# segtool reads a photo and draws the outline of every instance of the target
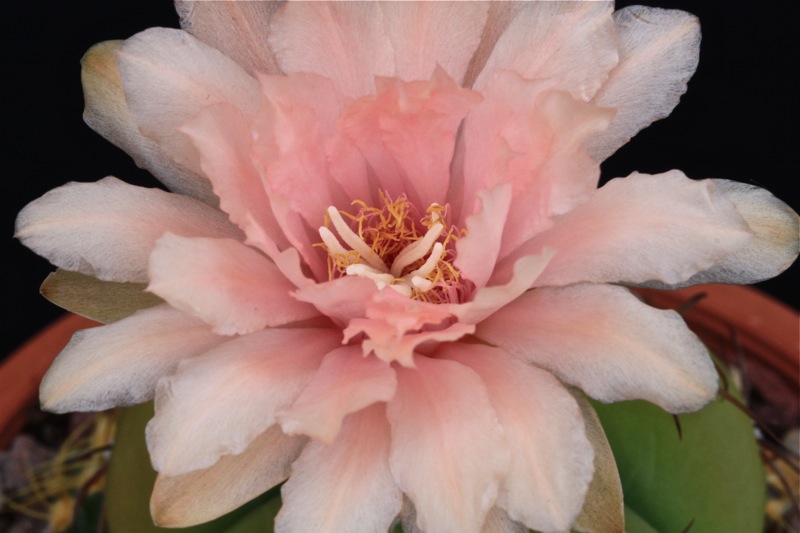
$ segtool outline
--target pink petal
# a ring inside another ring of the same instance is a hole
[[[319,369],[298,398],[289,409],[277,414],[277,418],[286,434],[303,434],[330,445],[337,436],[343,420],[346,416],[377,402],[386,402],[393,396],[396,386],[395,374],[390,365],[374,357],[363,357],[359,347],[354,345],[340,348],[326,355]]]
[[[506,255],[520,244],[552,225],[551,217],[568,211],[589,198],[596,188],[599,175],[599,165],[585,153],[583,142],[589,135],[606,127],[614,112],[576,100],[565,93],[552,90],[552,80],[527,81],[513,72],[499,72],[483,92],[485,99],[465,121],[464,204],[466,216],[477,191],[507,182],[513,186],[513,198],[503,237],[501,257]]]
[[[440,531],[479,532],[488,512],[495,502],[500,482],[510,468],[508,444],[489,400],[485,386],[473,371],[454,361],[416,357],[416,369],[397,367],[398,388],[395,396],[388,404],[387,414],[392,428],[392,445],[390,457],[390,468],[399,486],[416,507],[418,526],[425,531]]]
[[[539,531],[567,531],[582,508],[583,499],[593,475],[593,447],[585,435],[583,417],[575,401],[560,382],[547,372],[516,359],[500,350],[485,345],[453,343],[444,346],[436,352],[436,356],[456,361],[470,368],[480,376],[488,391],[489,397],[507,437],[512,467],[501,485],[497,505],[507,511],[511,518]]]
[[[222,52],[241,66],[254,77],[257,73],[272,74],[280,71],[267,39],[272,15],[282,5],[278,2],[198,2],[190,0],[176,0],[175,5],[183,29],[201,41]]]
[[[677,284],[706,269],[727,255],[747,245],[752,238],[750,230],[731,202],[715,192],[713,181],[691,181],[678,170],[659,175],[633,174],[626,178],[612,180],[597,191],[591,199],[560,218],[552,229],[532,239],[499,265],[494,275],[500,276],[509,269],[509,259],[548,247],[558,250],[549,265],[536,282],[537,286],[570,284],[585,281],[598,282],[644,283],[654,280],[669,284]]]
[[[197,172],[200,171],[198,153],[188,138],[177,129],[196,115],[203,107],[219,103],[230,103],[250,117],[254,114],[259,103],[258,84],[243,69],[216,49],[202,43],[183,31],[164,28],[151,28],[127,40],[118,54],[118,63],[128,106],[134,120],[143,134],[153,140],[177,163]]]
[[[700,28],[697,18],[686,12],[639,6],[629,6],[614,13],[614,21],[618,36],[620,60],[618,65],[609,74],[609,78],[591,101],[600,106],[616,108],[617,113],[608,129],[595,135],[587,144],[587,148],[596,160],[602,161],[612,154],[639,131],[655,121],[667,116],[678,103],[680,96],[685,92],[688,81],[695,71],[699,60]]]
[[[260,176],[251,159],[251,143],[250,120],[235,107],[228,104],[217,104],[205,108],[180,130],[190,138],[200,155],[200,166],[213,184],[214,191],[219,198],[221,209],[228,213],[231,219],[246,235],[247,243],[260,249],[271,256],[277,255],[278,248],[285,249],[288,243],[270,207],[270,202]]]
[[[392,478],[388,463],[390,436],[384,405],[375,404],[347,417],[335,441],[329,445],[314,441],[309,443],[292,468],[292,475],[282,489],[283,505],[276,519],[276,531],[309,531],[347,533],[385,533],[400,510],[403,495]]]
[[[82,58],[81,80],[84,94],[85,106],[83,116],[85,122],[94,130],[130,155],[138,166],[150,172],[170,190],[199,200],[215,207],[218,201],[211,189],[211,185],[207,178],[175,162],[153,141],[142,135],[134,121],[128,108],[117,63],[117,53],[124,41],[106,41],[93,46]]]
[[[588,395],[605,402],[643,398],[673,413],[697,410],[713,398],[717,390],[717,374],[705,346],[687,327],[678,314],[672,311],[657,310],[642,303],[626,289],[618,286],[582,284],[559,288],[540,288],[526,293],[478,325],[476,336],[521,358],[551,371],[563,381],[581,387]]]
[[[163,475],[174,476],[211,466],[224,455],[242,453],[253,439],[275,423],[275,413],[291,405],[311,378],[325,355],[340,344],[340,335],[335,329],[270,329],[234,339],[203,355],[180,365],[174,375],[160,380],[157,388],[155,402],[156,415],[147,426],[147,442],[154,468]]]
[[[158,475],[152,493],[150,507],[154,522],[158,527],[187,527],[209,521],[234,510],[288,478],[292,462],[298,457],[307,440],[302,437],[290,437],[283,434],[278,426],[273,426],[252,441],[241,454],[222,456],[213,466],[176,476]]]
[[[466,218],[466,226],[467,234],[459,239],[456,243],[457,254],[454,265],[464,277],[474,283],[476,287],[483,288],[490,277],[498,257],[502,238],[511,198],[511,185],[503,184],[490,189],[479,192],[476,199],[480,204],[480,208],[475,210],[474,214]]]
[[[179,361],[205,352],[227,340],[212,333],[206,324],[165,304],[143,310],[112,324],[77,332],[69,343],[57,357],[43,378],[40,389],[40,400],[44,409],[54,412],[85,411],[100,411],[114,407],[138,404],[153,399],[157,380],[173,371]]]
[[[319,74],[332,80],[338,92],[354,99],[374,92],[374,76],[394,76],[393,52],[385,28],[380,6],[373,2],[339,3],[317,2],[289,2],[273,17],[270,29],[269,42],[277,57],[280,66],[285,73],[308,72]]]
[[[296,287],[280,273],[275,264],[255,250],[235,240],[227,239],[183,238],[169,233],[158,240],[150,259],[150,284],[147,290],[160,296],[173,306],[197,317],[212,325],[215,332],[224,335],[243,334],[318,316],[319,312],[312,306],[294,299],[291,293]]]
[[[355,276],[347,276],[322,283],[310,284],[296,291],[294,295],[297,300],[312,304],[324,315],[334,320],[337,324],[346,325],[353,319],[363,317],[366,313],[367,305],[378,291],[377,285],[373,281],[366,278]]]
[[[488,2],[453,3],[449,2],[384,2],[379,4],[383,13],[388,35],[394,51],[396,68],[394,76],[405,81],[429,79],[437,66],[442,67],[450,77],[460,84],[479,42],[487,16]]]
[[[754,235],[750,243],[719,260],[710,268],[696,274],[684,282],[676,285],[666,285],[655,283],[646,285],[669,288],[707,283],[723,283],[750,284],[759,282],[776,276],[788,268],[797,258],[800,251],[800,218],[789,206],[766,190],[752,185],[726,180],[712,180],[714,185],[713,194],[731,201]]]
[[[29,204],[19,213],[16,223],[16,236],[27,246],[60,268],[90,275],[106,281],[146,282],[148,257],[158,237],[167,232],[185,236],[201,236],[239,238],[241,233],[228,220],[225,214],[196,200],[162,191],[129,185],[111,176],[95,183],[71,183],[55,189]]]
[[[516,14],[498,40],[483,70],[476,81],[475,87],[482,90],[496,71],[511,70],[528,79],[555,79],[558,88],[569,92],[576,98],[588,101],[605,80],[608,71],[617,64],[616,39],[611,16],[613,4],[609,2],[526,2]]]

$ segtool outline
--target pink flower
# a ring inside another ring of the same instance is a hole
[[[138,188],[109,177],[97,183],[70,183],[33,202],[19,215],[17,233],[24,243],[62,269],[88,274],[102,281],[140,283],[163,300],[112,324],[79,333],[56,360],[41,386],[42,404],[53,411],[97,410],[155,399],[156,413],[146,432],[152,462],[159,474],[151,504],[156,522],[176,527],[206,521],[231,510],[286,479],[278,531],[386,531],[399,514],[407,531],[463,531],[568,530],[581,511],[594,470],[595,448],[577,401],[564,385],[571,385],[604,402],[641,398],[676,413],[698,409],[716,395],[716,373],[704,347],[676,314],[647,307],[620,285],[679,286],[709,281],[748,283],[775,276],[798,255],[798,217],[787,206],[762,189],[723,180],[692,181],[678,171],[616,179],[598,189],[599,163],[642,128],[672,111],[697,64],[700,27],[691,14],[632,6],[615,13],[607,2],[451,3],[177,2],[184,30],[153,28],[122,42],[99,43],[83,59],[87,123],[129,153],[172,191]],[[105,283],[110,298],[122,289]]]

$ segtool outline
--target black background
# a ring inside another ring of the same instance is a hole
[[[69,181],[95,181],[109,174],[137,184],[154,186],[156,181],[134,166],[129,158],[83,124],[79,58],[94,43],[110,39],[123,39],[151,26],[177,27],[177,17],[169,0],[125,1],[54,0],[39,2],[11,1],[4,6],[4,30],[2,34],[3,141],[2,148],[2,239],[4,327],[0,344],[0,358],[62,312],[38,295],[38,286],[53,267],[12,239],[15,215],[23,206],[48,190]],[[800,210],[798,159],[797,71],[800,60],[794,25],[800,18],[800,3],[792,0],[754,2],[653,0],[647,5],[684,9],[699,16],[703,30],[700,66],[674,115],[647,128],[603,165],[604,177],[624,176],[635,170],[654,174],[677,167],[693,178],[717,177],[755,183],[774,192],[796,210]],[[796,266],[761,287],[795,308],[800,307],[800,292],[791,285],[800,279],[800,266]]]

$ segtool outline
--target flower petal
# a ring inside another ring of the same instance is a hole
[[[365,316],[367,305],[378,291],[377,285],[372,280],[357,276],[347,276],[326,282],[310,284],[296,291],[294,295],[298,300],[312,304],[323,314],[341,325],[347,325],[351,320]]]
[[[678,313],[654,309],[641,302],[626,289],[618,286],[582,284],[559,288],[540,288],[526,293],[481,323],[475,333],[479,338],[496,345],[521,358],[551,371],[563,381],[578,386],[591,396],[604,402],[638,399],[650,401],[673,413],[697,410],[713,398],[717,390],[717,374],[705,345],[688,329]]]
[[[179,128],[206,106],[221,103],[230,103],[251,117],[259,105],[258,83],[239,66],[217,50],[199,41],[186,32],[164,28],[151,28],[128,39],[117,53],[119,69],[129,110],[141,133],[154,141],[178,164],[196,172],[201,173],[197,150]]]
[[[425,531],[439,531],[480,532],[487,514],[496,500],[500,481],[509,468],[508,444],[489,400],[485,386],[473,371],[454,361],[416,356],[416,368],[397,367],[398,388],[395,396],[388,404],[387,414],[392,428],[392,445],[390,457],[390,468],[400,488],[413,501],[419,527]]]
[[[725,180],[712,180],[714,184],[714,193],[732,202],[738,212],[744,219],[755,236],[749,244],[724,257],[708,269],[696,274],[683,283],[670,285],[657,283],[643,284],[649,286],[674,289],[685,286],[708,283],[750,284],[759,282],[776,276],[788,268],[797,258],[800,251],[800,218],[789,206],[766,190],[749,184]]]
[[[110,325],[79,331],[57,357],[44,377],[40,389],[40,401],[45,410],[61,413],[71,411],[99,411],[114,407],[138,404],[153,398],[157,380],[172,371],[181,360],[203,353],[223,342],[225,338],[213,334],[205,323],[165,305],[159,305],[136,313]]]
[[[347,416],[334,442],[329,445],[314,441],[309,443],[292,468],[292,475],[282,489],[283,505],[276,519],[276,531],[310,531],[346,533],[385,533],[400,510],[403,495],[392,478],[388,463],[390,436],[384,405],[377,404]]]
[[[364,357],[359,346],[345,346],[327,354],[314,376],[291,407],[277,414],[277,419],[286,434],[303,434],[330,445],[337,436],[343,420],[346,416],[377,402],[386,402],[393,396],[397,384],[394,371],[390,365],[374,357]]]
[[[147,427],[147,442],[154,468],[163,475],[174,476],[209,467],[225,455],[242,453],[253,439],[275,423],[274,413],[288,406],[295,400],[318,367],[324,355],[340,344],[340,334],[334,329],[269,329],[232,340],[205,354],[180,365],[174,374],[161,380],[156,391],[155,406],[156,414]]]
[[[270,29],[269,42],[277,57],[280,66],[285,73],[308,72],[319,74],[332,80],[338,92],[354,99],[374,92],[374,76],[394,76],[394,56],[385,27],[380,6],[372,2],[288,2],[274,15]]]
[[[158,475],[152,493],[150,507],[154,523],[160,527],[187,527],[212,520],[237,508],[288,478],[292,462],[298,457],[308,439],[301,437],[292,437],[284,435],[278,426],[273,426],[252,441],[241,454],[222,456],[213,466],[176,476]]]
[[[583,500],[593,474],[593,449],[584,431],[584,422],[580,409],[571,395],[550,373],[525,363],[496,348],[478,344],[451,343],[436,351],[436,356],[456,361],[476,372],[488,390],[489,398],[507,437],[512,467],[501,484],[497,505],[506,510],[512,519],[540,531],[567,531],[582,508]]]
[[[155,189],[131,186],[111,176],[95,183],[82,183],[72,182],[51,191],[29,204],[19,213],[16,223],[16,236],[27,246],[60,268],[93,276],[105,281],[146,282],[148,257],[157,238],[166,232],[187,236],[239,237],[240,233],[227,219],[224,213],[193,199]]]
[[[217,199],[212,191],[210,182],[203,176],[179,164],[172,159],[153,141],[142,135],[134,121],[128,108],[117,63],[117,53],[124,41],[106,41],[98,44],[89,49],[81,61],[82,68],[81,75],[85,104],[83,116],[85,122],[93,129],[115,145],[130,155],[138,166],[147,170],[172,191],[192,197],[213,206],[217,204]]]
[[[191,0],[176,0],[175,5],[183,29],[201,41],[222,52],[241,66],[253,77],[258,73],[271,74],[280,72],[276,60],[267,40],[271,19],[275,11],[281,6],[281,2],[198,2]]]
[[[429,79],[437,66],[441,67],[457,82],[461,82],[480,39],[487,18],[488,2],[453,3],[449,2],[380,2],[380,7],[384,15],[384,19],[394,52],[395,66],[395,77],[405,81]]]
[[[320,314],[313,306],[295,299],[291,293],[296,287],[283,276],[275,264],[255,250],[237,241],[228,239],[184,238],[169,233],[159,238],[150,258],[150,283],[148,290],[162,297],[173,306],[197,317],[212,325],[215,332],[224,335],[242,334],[315,317]]]
[[[555,79],[558,88],[570,92],[573,97],[588,101],[600,87],[609,72],[617,63],[616,38],[612,22],[613,3],[609,2],[527,2],[519,9],[498,40],[475,84],[476,88],[483,89],[494,73],[500,70],[513,70],[526,79]]]
[[[678,170],[659,175],[631,174],[628,178],[611,180],[594,194],[591,199],[560,218],[552,229],[535,237],[501,262],[494,276],[501,277],[509,268],[509,259],[548,247],[558,251],[536,282],[536,286],[559,285],[588,281],[636,284],[656,280],[670,285],[684,282],[698,272],[705,270],[727,255],[747,245],[753,237],[751,232],[731,201],[716,193],[714,182],[689,180]]]
[[[605,160],[639,131],[655,121],[668,116],[686,90],[688,81],[695,71],[699,62],[700,26],[696,17],[686,12],[639,6],[629,6],[614,13],[614,21],[618,34],[620,62],[610,73],[607,81],[591,101],[599,106],[616,108],[617,112],[608,129],[594,135],[587,143],[587,150],[598,161]]]

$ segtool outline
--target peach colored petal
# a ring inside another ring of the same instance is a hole
[[[340,333],[333,329],[270,329],[237,338],[179,366],[175,373],[159,381],[155,398],[155,416],[147,426],[146,437],[154,468],[161,474],[174,476],[209,467],[225,455],[242,453],[253,439],[275,423],[274,413],[291,405],[311,378],[326,354],[339,345]]]
[[[480,533],[530,533],[529,529],[520,523],[512,521],[506,512],[496,506],[488,512]],[[416,511],[411,503],[406,499],[404,503],[403,511],[400,518],[401,525],[403,529],[403,533],[424,533],[417,524],[417,516]]]
[[[223,455],[213,466],[176,476],[158,475],[152,493],[150,507],[154,523],[160,527],[187,527],[206,522],[230,512],[263,493],[289,477],[291,464],[297,458],[307,441],[305,437],[292,437],[284,435],[278,426],[274,426],[254,438],[242,453],[234,455]]]
[[[280,2],[263,1],[245,2],[232,1],[226,2],[198,2],[191,0],[176,0],[175,5],[183,29],[201,41],[222,52],[241,66],[254,77],[257,73],[272,74],[280,71],[268,42],[268,36],[271,19],[275,11],[281,6]]]
[[[83,115],[84,121],[94,130],[130,155],[138,166],[150,172],[170,190],[182,194],[195,198],[214,207],[218,201],[207,178],[175,162],[153,141],[142,135],[134,121],[128,108],[117,63],[117,53],[124,41],[107,41],[98,44],[89,49],[81,61],[81,79],[85,104]]]
[[[679,315],[673,311],[657,310],[642,303],[625,288],[609,285],[580,284],[561,288],[541,288],[528,292],[478,325],[476,336],[521,358],[551,371],[563,381],[577,386],[596,399],[607,402],[635,399],[645,399],[673,413],[697,410],[713,398],[717,390],[717,373],[704,345],[687,327]]]
[[[385,27],[379,3],[367,2],[290,2],[274,15],[270,29],[269,42],[278,59],[278,63],[285,73],[308,72],[319,74],[332,80],[338,92],[354,99],[374,92],[374,76],[390,76],[394,74],[394,64],[393,51]]]
[[[286,434],[302,434],[329,445],[335,440],[344,418],[351,413],[356,412],[376,402],[386,402],[393,396],[396,386],[395,373],[389,364],[374,357],[363,357],[359,346],[346,346],[331,352],[325,356],[317,372],[291,407],[277,414],[277,419]]]
[[[570,284],[585,281],[598,282],[644,283],[654,280],[669,284],[677,284],[706,269],[729,254],[747,245],[752,239],[751,231],[730,201],[715,193],[712,181],[691,181],[678,170],[658,175],[633,174],[626,178],[612,180],[597,191],[590,200],[560,218],[552,229],[535,237],[501,262],[494,274],[501,277],[510,268],[509,259],[547,247],[558,250],[549,265],[536,282],[537,286]]]
[[[286,249],[288,243],[272,211],[265,187],[251,157],[252,136],[250,130],[250,119],[235,107],[229,104],[217,104],[206,107],[180,129],[190,138],[200,155],[200,166],[213,184],[214,191],[219,198],[220,206],[245,234],[247,243],[260,249],[272,257],[278,253],[278,249]]]
[[[226,238],[240,238],[240,231],[228,221],[224,213],[193,199],[159,190],[133,186],[112,177],[108,177],[95,183],[82,183],[72,182],[51,191],[26,206],[17,217],[15,235],[22,243],[61,268],[90,275],[106,281],[146,282],[148,257],[157,239],[166,231],[185,236],[204,236]]]
[[[311,318],[320,314],[313,306],[295,299],[291,293],[296,287],[283,276],[275,264],[255,250],[235,240],[227,239],[183,238],[167,233],[159,239],[150,257],[150,283],[147,290],[160,296],[173,306],[210,324],[216,333],[225,335],[242,334]]]
[[[204,107],[218,103],[230,103],[250,117],[255,113],[259,102],[257,82],[235,63],[217,50],[200,42],[186,32],[164,28],[151,28],[127,40],[117,54],[119,69],[129,110],[140,131],[155,142],[177,163],[200,173],[199,155],[189,139],[177,130]]]
[[[347,417],[335,441],[328,445],[314,441],[309,443],[292,468],[292,475],[282,489],[283,505],[275,523],[277,531],[328,531],[340,533],[385,533],[400,510],[403,496],[393,479],[388,464],[390,434],[383,404],[375,404]]]
[[[473,371],[456,362],[420,356],[416,358],[416,368],[397,367],[398,388],[395,396],[388,404],[387,414],[392,432],[390,467],[397,484],[412,501],[416,510],[418,526],[424,531],[439,531],[480,532],[487,514],[496,500],[500,483],[510,467],[508,445],[483,383]]]
[[[71,411],[100,411],[114,407],[138,404],[153,399],[157,380],[173,371],[179,361],[201,354],[224,342],[226,338],[213,334],[205,323],[164,304],[137,312],[112,324],[77,332],[55,360],[43,378],[40,389],[40,400],[43,407],[49,411],[61,413]]]
[[[501,484],[497,505],[507,511],[512,519],[539,531],[567,531],[581,510],[584,497],[593,474],[593,449],[584,432],[584,424],[580,409],[571,395],[557,379],[547,372],[516,359],[501,350],[484,345],[453,343],[444,346],[436,352],[436,356],[456,361],[470,368],[480,376],[489,393],[489,398],[507,437],[512,467]]]
[[[519,9],[498,40],[482,71],[475,82],[475,87],[482,90],[496,71],[503,70],[513,70],[528,79],[541,79],[554,78],[559,88],[570,92],[574,98],[589,100],[603,83],[608,73],[617,63],[616,38],[612,20],[613,2],[546,2],[527,2]]]
[[[296,291],[294,295],[298,300],[312,304],[322,313],[344,327],[350,320],[365,316],[367,304],[378,291],[377,285],[371,280],[362,277],[352,276],[348,276],[321,283],[310,284]]]
[[[697,18],[686,12],[639,6],[629,6],[614,13],[614,21],[618,36],[620,60],[618,65],[609,73],[609,78],[593,98],[593,102],[599,106],[617,108],[617,113],[608,129],[593,136],[587,143],[587,149],[597,161],[602,161],[612,154],[639,131],[655,121],[668,116],[686,90],[688,81],[695,71],[699,60],[700,28]]]
[[[408,81],[423,79],[429,79],[437,66],[443,68],[451,78],[461,83],[474,52],[478,45],[487,16],[488,2],[382,2],[379,3],[394,53],[395,70],[394,75],[401,80]],[[453,20],[458,20],[458,24],[454,24]]]

